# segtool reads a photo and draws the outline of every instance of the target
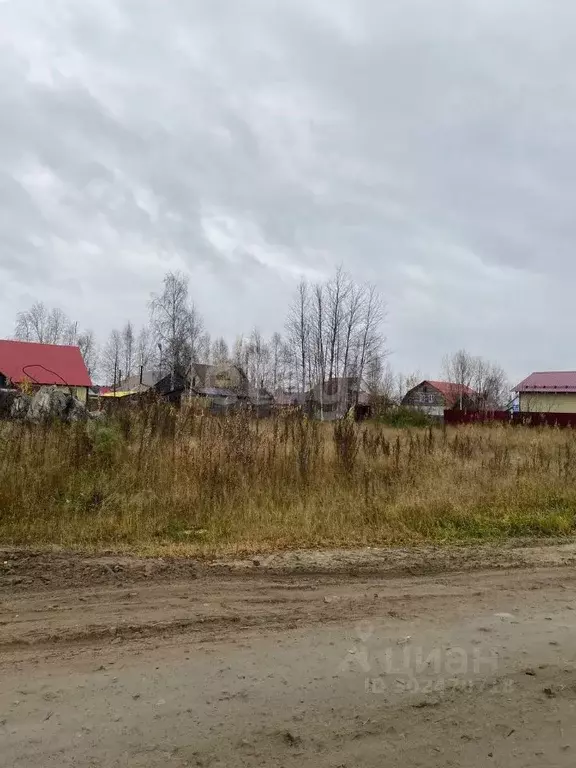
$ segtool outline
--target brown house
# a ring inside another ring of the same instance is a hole
[[[220,389],[237,394],[235,395],[248,397],[250,393],[250,384],[246,375],[240,367],[230,363],[224,363],[216,365],[193,363],[190,367],[188,378],[192,390],[200,391],[203,389]]]
[[[354,407],[358,406],[363,409],[368,408],[370,400],[370,391],[364,382],[359,381],[357,377],[337,377],[316,385],[307,393],[306,402],[307,409],[314,417],[329,421],[342,418]]]
[[[439,417],[443,416],[444,410],[473,407],[478,397],[477,393],[468,386],[442,381],[425,380],[410,390],[403,398],[401,405],[419,410],[430,416]]]
[[[273,397],[273,404],[277,410],[285,409],[287,410],[302,407],[305,401],[305,396],[300,393],[291,391],[275,390]]]
[[[188,377],[190,395],[204,400],[209,409],[214,413],[225,412],[241,407],[250,407],[257,415],[264,416],[269,415],[273,402],[273,397],[265,388],[252,385],[242,368],[231,363],[212,365],[195,363],[190,366]]]

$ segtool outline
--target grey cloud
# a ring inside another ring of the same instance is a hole
[[[144,317],[146,300],[168,266],[188,268],[210,327],[229,336],[257,321],[266,332],[282,326],[284,306],[301,270],[327,272],[341,262],[361,279],[375,280],[389,299],[389,340],[396,366],[435,373],[444,352],[462,346],[500,360],[515,376],[534,366],[573,367],[561,318],[573,305],[566,283],[576,277],[572,253],[576,106],[571,35],[576,11],[570,0],[543,3],[532,0],[406,0],[397,4],[374,0],[216,0],[87,0],[81,4],[64,0],[44,6],[31,0],[0,3],[0,282],[9,307],[0,320],[0,335],[11,332],[8,316],[26,296],[37,295],[60,304],[105,335],[128,312]],[[553,335],[534,319],[534,304],[562,325]],[[236,247],[216,231],[223,221],[235,222]]]

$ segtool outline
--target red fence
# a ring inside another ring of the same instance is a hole
[[[505,411],[474,411],[444,410],[444,423],[453,425],[464,424],[491,423],[496,422],[507,423],[511,422],[511,417],[509,412]]]
[[[542,413],[513,413],[513,424],[517,424],[529,426],[546,426],[569,427],[576,428],[576,413],[563,413],[546,412]]]
[[[498,423],[536,427],[540,426],[561,427],[569,427],[576,428],[576,413],[558,413],[550,412],[528,413],[512,413],[505,411],[492,411],[482,412],[451,410],[444,410],[444,422],[451,425],[472,424],[483,424]]]

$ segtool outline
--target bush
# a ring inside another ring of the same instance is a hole
[[[397,428],[416,427],[425,428],[437,423],[423,412],[413,409],[400,406],[389,410],[379,415],[376,420],[379,423],[391,427]]]
[[[117,459],[124,445],[124,439],[120,425],[115,422],[101,423],[103,422],[91,421],[86,426],[86,433],[94,455],[106,461],[111,462]]]

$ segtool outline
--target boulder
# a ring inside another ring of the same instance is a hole
[[[0,418],[5,418],[10,416],[12,407],[14,402],[18,395],[17,391],[13,389],[0,389]]]
[[[69,406],[69,402],[72,397],[70,393],[58,388],[54,386],[49,386],[40,388],[33,396],[27,416],[27,420],[36,423],[47,421],[55,419],[64,420]]]
[[[10,418],[15,419],[23,419],[27,418],[31,403],[32,398],[28,395],[23,393],[17,395],[13,400],[10,409]]]
[[[85,421],[89,417],[86,407],[67,390],[53,386],[47,386],[40,389],[32,396],[26,415],[26,420],[36,423],[57,420],[69,422]]]
[[[86,421],[88,418],[88,412],[86,407],[77,399],[71,396],[67,408],[65,415],[66,422],[75,422]]]
[[[33,423],[41,423],[56,420],[67,422],[73,422],[88,421],[89,413],[85,405],[72,395],[69,389],[52,386],[41,387],[33,396],[18,391],[0,390],[0,418],[5,417],[29,421]]]

